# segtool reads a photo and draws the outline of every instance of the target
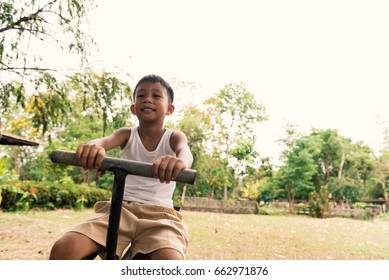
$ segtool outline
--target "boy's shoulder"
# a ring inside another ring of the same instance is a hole
[[[117,135],[127,136],[128,134],[132,134],[131,133],[132,128],[130,127],[123,127],[118,129],[113,133]]]
[[[176,130],[172,130],[172,132],[170,138],[170,142],[172,145],[173,146],[178,143],[187,143],[187,136],[183,132]]]
[[[178,130],[170,129],[172,131],[171,135],[172,137],[176,137],[181,138],[179,137],[184,137],[186,138],[185,132],[184,134],[183,132]]]
[[[132,129],[130,128],[132,127],[123,127],[118,129],[110,136],[114,139],[119,142],[119,145],[123,148],[125,147],[130,138]]]

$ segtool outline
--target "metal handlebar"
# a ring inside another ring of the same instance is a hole
[[[112,170],[119,169],[124,170],[128,174],[137,175],[151,178],[155,177],[153,175],[152,164],[143,162],[122,159],[110,157],[105,157],[101,165],[101,170],[114,171]],[[56,150],[51,155],[51,159],[53,163],[66,164],[66,165],[81,166],[81,164],[77,161],[75,152]],[[197,172],[191,169],[185,169],[180,172],[175,181],[185,183],[193,184],[196,178]]]

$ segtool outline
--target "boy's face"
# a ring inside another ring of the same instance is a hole
[[[139,85],[134,95],[134,104],[131,105],[131,110],[133,114],[137,116],[140,121],[163,121],[166,115],[171,115],[174,111],[174,105],[169,102],[169,97],[166,88],[159,83],[145,82]]]

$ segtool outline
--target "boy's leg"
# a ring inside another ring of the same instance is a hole
[[[76,232],[68,232],[62,237],[56,241],[51,251],[49,259],[52,260],[79,260],[84,258],[92,254],[100,251],[104,249],[104,247],[83,234]]]
[[[164,249],[160,249],[153,252],[149,255],[151,260],[183,260],[183,257],[181,253],[174,249],[166,248],[162,248]]]

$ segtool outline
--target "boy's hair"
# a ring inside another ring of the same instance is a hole
[[[135,98],[135,94],[137,89],[139,85],[145,82],[160,83],[167,91],[169,98],[170,103],[173,103],[174,97],[174,92],[171,86],[161,77],[157,75],[151,74],[153,75],[147,75],[140,79],[135,87],[134,94],[134,100]]]

